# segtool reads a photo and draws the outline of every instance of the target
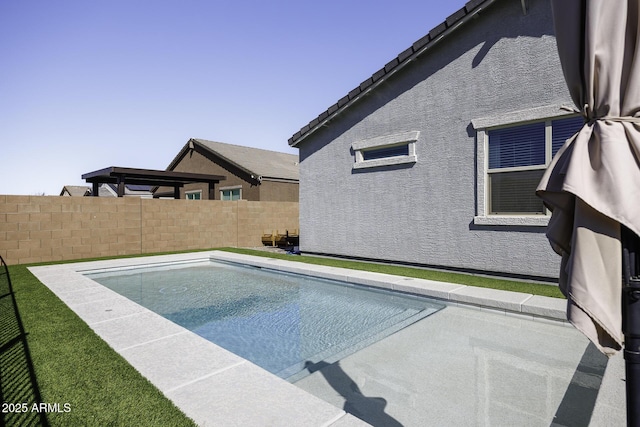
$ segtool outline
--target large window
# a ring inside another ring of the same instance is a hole
[[[476,214],[473,220],[474,225],[498,226],[502,225],[525,226],[547,226],[550,216],[539,199],[535,195],[535,191],[545,170],[554,156],[568,138],[581,128],[584,120],[579,115],[563,113],[563,104],[555,104],[480,118],[473,119],[471,123],[476,132]]]
[[[569,117],[491,129],[487,131],[488,154],[487,177],[487,215],[545,215],[546,211],[542,202],[535,194],[535,190],[552,158],[570,136],[580,129],[583,123],[582,117]]]

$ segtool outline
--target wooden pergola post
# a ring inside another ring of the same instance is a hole
[[[125,180],[124,176],[118,174],[117,179],[117,197],[123,197],[125,193]]]

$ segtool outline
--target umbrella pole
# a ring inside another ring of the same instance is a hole
[[[626,391],[627,425],[631,427],[640,427],[640,238],[624,226],[621,225],[623,257],[623,282],[622,305],[622,329],[625,341],[624,356],[625,361]]]

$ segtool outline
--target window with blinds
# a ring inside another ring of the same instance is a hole
[[[561,119],[551,120],[489,130],[488,135],[488,198],[490,214],[527,214],[545,214],[545,208],[541,200],[535,195],[535,191],[548,164],[567,139],[581,128],[583,121],[581,117],[570,117]]]
[[[570,138],[574,134],[583,126],[584,120],[582,116],[571,117],[573,118],[554,120],[551,122],[552,130],[552,157],[556,154],[564,144],[566,140]]]

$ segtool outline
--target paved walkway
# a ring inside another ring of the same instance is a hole
[[[576,403],[583,412],[586,394],[593,409],[590,426],[624,425],[624,371],[621,356],[610,360],[601,385],[597,370],[604,363],[578,332],[564,322],[564,300],[451,284],[222,252],[195,253],[35,267],[29,269],[117,351],[199,425],[250,426],[280,425],[331,426],[368,425],[352,413],[375,425],[461,425],[493,425],[525,419],[532,425],[586,425],[566,423]],[[210,258],[311,275],[420,294],[447,301],[447,308],[333,365],[309,367],[314,373],[293,385],[115,293],[84,276],[83,272],[151,264],[201,262]],[[532,399],[522,390],[531,390],[537,398]],[[515,376],[521,379],[514,383],[510,378]]]

